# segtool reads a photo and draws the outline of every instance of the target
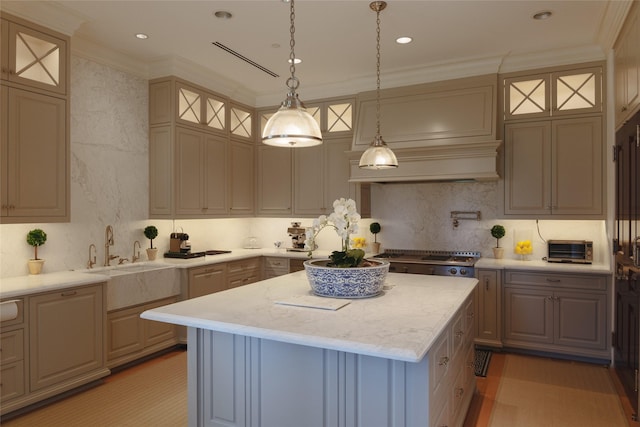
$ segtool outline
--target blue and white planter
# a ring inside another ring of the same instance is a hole
[[[370,260],[377,265],[364,267],[344,268],[327,267],[328,260],[308,260],[304,262],[305,271],[312,290],[315,294],[323,297],[346,298],[364,298],[376,296],[382,292],[385,281],[389,268],[389,262],[385,260]]]

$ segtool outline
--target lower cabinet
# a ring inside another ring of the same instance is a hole
[[[105,361],[104,341],[105,319],[105,283],[99,283],[26,296],[18,299],[18,317],[2,323],[0,338],[0,367],[2,372],[1,391],[2,404],[0,410],[3,415],[99,379],[109,374]]]
[[[227,274],[228,282],[227,287],[228,289],[246,285],[260,281],[262,276],[261,267],[261,257],[255,257],[231,262],[227,263]]]
[[[502,347],[502,341],[502,270],[482,269],[477,269],[477,277],[479,281],[476,291],[477,311],[477,329],[475,341],[477,345],[496,347]]]
[[[552,352],[599,359],[610,360],[610,329],[607,276],[535,272],[531,271],[506,271],[504,289],[504,313],[505,319],[503,344],[507,347],[520,348],[546,352]]]
[[[199,267],[195,267],[188,270],[188,282],[186,299],[193,298],[221,291],[227,289],[227,271],[225,262],[218,264],[213,264]]]
[[[304,264],[305,259],[293,258],[291,258],[289,262],[289,273],[295,272],[298,271],[303,271],[304,269]]]
[[[289,265],[290,261],[289,258],[279,257],[264,257],[264,270],[263,275],[265,279],[281,276],[289,273]]]
[[[140,315],[143,311],[177,302],[179,298],[177,296],[109,312],[107,316],[107,367],[113,368],[170,347],[178,343],[177,327],[172,324],[141,319]]]

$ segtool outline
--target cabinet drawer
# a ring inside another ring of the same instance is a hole
[[[507,270],[505,273],[506,284],[531,285],[540,285],[564,288],[575,288],[595,290],[607,290],[607,277],[605,276],[586,274],[573,274],[524,271],[511,271]]]
[[[227,273],[230,275],[241,273],[247,273],[248,271],[257,270],[260,268],[260,258],[253,258],[249,259],[231,262],[227,263]]]
[[[24,361],[19,361],[14,363],[3,365],[0,371],[0,400],[4,402],[17,397],[22,396],[25,392]]]
[[[17,306],[17,314],[16,318],[8,320],[1,322],[0,326],[3,327],[19,324],[23,323],[24,319],[24,300],[20,299],[11,300],[3,301],[4,302],[14,301]]]
[[[285,258],[277,257],[264,257],[265,267],[265,271],[272,271],[277,272],[283,274],[287,274],[289,271],[289,259]]]
[[[24,329],[18,329],[7,332],[3,332],[0,336],[0,363],[2,365],[15,362],[24,358]]]
[[[451,328],[447,328],[436,342],[431,351],[429,365],[430,363],[430,387],[431,393],[430,406],[433,411],[437,403],[447,398],[446,393],[448,381],[446,379],[450,364],[452,363],[451,356],[451,347],[450,334]]]

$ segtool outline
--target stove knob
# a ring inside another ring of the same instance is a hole
[[[467,275],[467,270],[463,268],[460,269],[460,274],[463,275]]]
[[[457,271],[457,269],[455,268],[450,268],[449,271],[451,275],[456,275]]]

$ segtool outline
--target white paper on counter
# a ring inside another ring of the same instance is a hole
[[[20,301],[17,300],[12,300],[8,301],[0,302],[0,321],[4,322],[5,321],[16,319],[18,316],[18,307],[16,303]]]
[[[276,304],[304,307],[328,310],[337,310],[351,303],[349,300],[328,298],[311,295],[296,295],[291,297],[290,297],[283,300],[275,301]]]

